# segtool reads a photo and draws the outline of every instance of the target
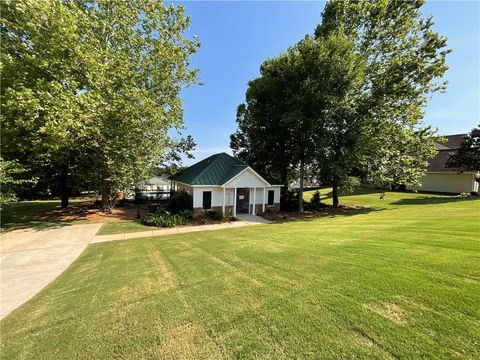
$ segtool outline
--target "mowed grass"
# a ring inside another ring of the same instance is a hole
[[[71,267],[41,293],[2,321],[2,358],[122,359],[157,358],[163,359],[242,358],[370,358],[474,358],[480,358],[480,201],[449,196],[388,192],[385,201],[368,192],[341,198],[342,202],[372,206],[371,211],[347,215],[326,216],[312,220],[113,242],[91,245]]]
[[[80,220],[62,221],[58,219],[50,217],[45,217],[42,215],[46,212],[60,209],[60,200],[39,200],[35,201],[23,201],[12,203],[2,206],[2,210],[0,212],[0,223],[2,230],[9,230],[33,227],[39,228],[63,225],[68,225],[84,223],[86,221]],[[80,202],[83,200],[71,200],[71,203]]]
[[[96,235],[108,235],[112,234],[125,233],[156,230],[157,228],[149,226],[144,225],[138,220],[120,220],[114,221],[105,222],[100,229]]]

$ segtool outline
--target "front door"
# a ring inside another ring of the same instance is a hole
[[[247,188],[238,188],[237,191],[237,197],[236,201],[237,213],[249,213],[249,189]]]

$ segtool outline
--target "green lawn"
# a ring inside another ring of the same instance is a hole
[[[121,220],[115,221],[105,222],[100,229],[96,235],[108,235],[113,234],[134,232],[145,231],[151,231],[157,229],[153,227],[144,225],[138,220]]]
[[[100,359],[161,358],[193,359],[210,358],[380,358],[480,358],[480,352],[480,201],[448,196],[401,193],[388,193],[384,201],[378,200],[378,194],[367,193],[341,198],[342,202],[369,205],[372,209],[358,214],[326,216],[312,220],[113,242],[91,245],[73,265],[41,293],[1,322],[3,359],[26,358]]]
[[[60,209],[60,200],[40,200],[36,201],[24,201],[13,203],[3,206],[0,215],[0,222],[2,230],[8,230],[32,227],[42,227],[57,226],[61,224],[65,225],[86,222],[80,220],[62,221],[52,218],[45,218],[41,216],[46,212]],[[73,200],[72,203],[79,202],[82,200]]]

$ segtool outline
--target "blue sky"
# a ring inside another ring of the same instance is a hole
[[[182,1],[174,4],[182,3],[192,18],[191,26],[187,35],[198,35],[202,45],[192,60],[192,66],[200,68],[200,78],[204,85],[191,87],[181,92],[184,102],[185,134],[191,134],[196,142],[195,160],[185,160],[187,165],[212,154],[223,151],[229,152],[229,135],[236,130],[235,118],[237,105],[243,102],[248,81],[258,76],[261,63],[267,58],[276,56],[301,39],[307,34],[311,34],[320,20],[320,15],[325,3],[319,2],[272,1],[266,2],[247,1],[243,2],[217,1]],[[480,1],[428,1],[423,8],[424,15],[434,15],[435,29],[448,38],[449,47],[454,51],[447,58],[449,69],[445,77],[449,82],[447,92],[433,96],[426,110],[425,123],[439,129],[439,134],[452,134],[466,132],[480,122]]]

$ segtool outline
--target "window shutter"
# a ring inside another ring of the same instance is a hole
[[[274,203],[274,190],[268,190],[268,205],[273,205]]]
[[[211,204],[212,192],[210,191],[203,191],[203,209],[207,209],[205,210],[211,209]]]

